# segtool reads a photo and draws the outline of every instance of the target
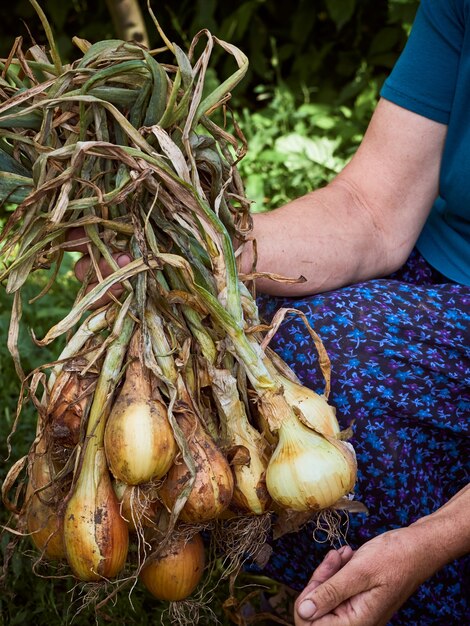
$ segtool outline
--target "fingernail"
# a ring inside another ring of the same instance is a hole
[[[316,606],[313,601],[307,599],[302,601],[298,608],[298,612],[299,616],[303,619],[309,619],[313,617],[316,611]]]
[[[117,262],[120,267],[122,267],[128,264],[132,261],[132,258],[128,255],[130,254],[123,253],[117,257]]]

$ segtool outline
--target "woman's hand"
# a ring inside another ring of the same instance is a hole
[[[339,551],[331,551],[313,574],[308,584],[298,598],[295,605],[295,626],[385,626],[391,617],[424,580],[434,573],[434,568],[419,536],[413,527],[407,527],[382,534],[369,541],[355,552],[348,547],[344,547]]]
[[[431,514],[420,519],[407,527],[387,532],[370,540],[355,552],[347,548],[329,554],[315,571],[307,586],[299,596],[295,605],[295,626],[383,626],[415,590],[421,584],[446,564],[470,552],[470,483],[453,496],[448,502]]]
[[[75,241],[79,241],[85,238],[85,233],[83,228],[72,228],[67,235],[68,244],[65,249],[69,251],[84,252],[84,256],[75,264],[74,271],[77,278],[82,283],[93,265],[91,258],[87,253],[88,249],[86,244],[74,244]],[[102,257],[97,263],[91,280],[86,288],[86,294],[98,284],[98,272],[102,278],[108,277],[114,271]],[[110,288],[99,300],[96,300],[90,308],[95,309],[100,307],[107,303],[114,298],[119,298],[123,292],[123,287],[119,282]],[[131,254],[124,252],[111,254],[119,266],[123,267],[133,260]]]

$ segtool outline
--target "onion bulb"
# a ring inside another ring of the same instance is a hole
[[[25,502],[26,510],[26,522],[28,531],[31,535],[32,542],[45,558],[52,560],[65,559],[66,555],[63,532],[63,519],[55,506],[57,499],[56,489],[51,484],[52,475],[46,454],[40,454],[35,456],[30,472],[30,478],[27,489]]]
[[[53,372],[50,377],[51,390],[47,410],[47,421],[48,435],[51,440],[50,444],[54,450],[54,461],[61,459],[63,465],[68,459],[72,449],[79,442],[81,429],[83,420],[88,411],[88,405],[92,402],[93,388],[97,378],[96,370],[100,367],[99,362],[92,370],[88,369],[84,374],[80,373],[85,367],[90,368],[93,360],[97,355],[97,351],[102,344],[103,340],[101,335],[93,335],[85,345],[86,354],[68,360],[66,368],[62,368],[57,374]]]
[[[120,572],[126,561],[129,540],[127,523],[120,514],[120,505],[113,489],[106,463],[105,453],[101,447],[93,451],[93,456],[86,456],[71,497],[67,504],[64,519],[64,536],[68,562],[75,576],[84,581],[95,581],[101,578],[112,578]]]
[[[147,373],[137,354],[135,359],[128,367],[125,381],[119,396],[113,406],[106,425],[104,442],[106,454],[111,471],[116,478],[130,485],[136,485],[160,478],[165,475],[172,463],[176,452],[176,445],[165,405],[158,400],[152,398],[151,388]],[[133,336],[134,351],[135,355],[139,333]]]
[[[150,557],[144,565],[139,575],[140,579],[153,596],[160,600],[169,601],[176,601],[183,600],[193,592],[201,579],[204,570],[205,558],[203,542],[200,534],[196,534],[188,540],[183,537],[177,537],[171,540],[168,548],[160,555],[155,558]]]
[[[131,317],[126,317],[123,321],[120,333],[109,346],[101,368],[94,394],[87,425],[86,444],[76,469],[71,496],[67,503],[64,518],[64,537],[69,565],[76,576],[83,581],[93,581],[116,576],[124,566],[127,556],[129,537],[127,523],[120,514],[120,506],[112,485],[103,446],[108,404],[114,388],[116,373],[120,371],[125,352],[135,323]]]
[[[191,523],[198,523],[217,518],[229,505],[232,499],[234,485],[233,476],[228,462],[211,437],[204,429],[194,414],[189,412],[181,412],[178,417],[178,423],[185,436],[195,464],[196,472],[195,480],[189,496],[180,514],[180,520]],[[172,466],[159,492],[161,499],[168,508],[172,509],[181,492],[191,477],[191,473],[185,462],[182,460]]]
[[[350,444],[320,434],[302,424],[296,417],[291,415],[285,418],[278,431],[279,442],[270,460],[266,476],[267,488],[274,501],[283,508],[299,511],[318,510],[330,507],[353,488],[356,480],[356,463],[354,451]]]

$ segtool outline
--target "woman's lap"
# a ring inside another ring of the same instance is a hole
[[[369,515],[351,513],[347,539],[354,548],[379,533],[408,524],[439,507],[468,482],[470,472],[468,451],[470,424],[470,289],[458,285],[439,282],[439,277],[415,252],[402,271],[390,278],[371,281],[305,299],[259,298],[260,313],[268,320],[279,307],[286,306],[302,310],[323,340],[332,364],[331,403],[336,406],[340,427],[345,428],[354,420],[353,444],[358,458],[358,480],[354,496],[368,507]],[[392,623],[397,624],[451,624],[461,622],[466,612],[464,591],[469,585],[468,558],[443,570],[417,592]],[[298,533],[286,535],[273,544],[274,552],[265,570],[267,574],[297,589],[301,589],[329,546],[313,542],[311,524]],[[293,369],[304,384],[321,392],[323,384],[311,340],[300,318],[288,317],[270,344]]]

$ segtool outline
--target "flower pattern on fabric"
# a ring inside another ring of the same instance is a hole
[[[350,514],[347,541],[354,549],[378,534],[410,523],[440,507],[470,480],[470,288],[450,282],[427,264],[417,251],[413,251],[406,265],[388,278],[369,281],[307,298],[294,299],[260,296],[258,300],[261,315],[268,321],[280,307],[293,307],[303,311],[324,342],[332,364],[332,384],[330,401],[336,408],[341,428],[345,428],[354,420],[352,443],[357,455],[359,473],[354,497],[368,506],[369,514]],[[468,592],[470,588],[470,558],[466,557],[447,566],[420,587],[389,623],[394,626],[432,626],[470,623]],[[285,535],[272,544],[274,551],[264,573],[296,589],[301,589],[331,545],[313,540],[310,524],[297,533]],[[283,323],[270,344],[292,368],[303,383],[319,393],[323,393],[323,382],[311,340],[301,319],[290,315]]]

